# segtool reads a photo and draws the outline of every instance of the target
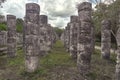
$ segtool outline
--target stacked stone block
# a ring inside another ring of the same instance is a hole
[[[70,54],[73,59],[77,59],[77,32],[79,25],[78,20],[78,16],[71,16],[70,27],[70,51],[69,49],[70,53]]]
[[[66,46],[66,51],[69,52],[69,47],[70,49],[69,45],[70,47],[70,23],[68,23],[66,29],[66,40],[65,44]]]
[[[7,15],[7,31],[8,29],[7,36],[7,53],[8,57],[15,57],[16,55],[16,49],[17,51],[16,44],[17,46],[16,37],[16,17],[13,15]]]
[[[78,50],[77,55],[77,66],[80,74],[84,76],[89,73],[90,67],[91,57],[92,52],[93,54],[93,44],[92,44],[94,40],[92,39],[94,39],[93,36],[93,32],[92,28],[93,30],[92,21],[92,16],[91,18],[92,11],[92,7],[91,3],[87,2],[84,2],[78,5],[79,22],[80,24],[78,31],[78,41],[77,50],[78,48],[77,52]]]
[[[39,18],[39,40],[40,52],[39,52],[41,56],[42,56],[48,53],[47,50],[47,38],[46,33],[47,35],[47,29],[48,19],[46,15],[40,15]]]
[[[115,70],[116,75],[116,79],[114,80],[120,80],[120,13],[119,15],[119,25],[117,26],[119,26],[118,30],[116,34],[117,47],[117,55],[116,68],[116,72]]]
[[[26,9],[25,24],[24,33],[24,37],[25,45],[24,43],[25,57],[25,63],[26,71],[29,72],[33,72],[38,68],[39,62],[39,42],[38,33],[39,25],[38,27],[39,20],[40,6],[38,4],[32,3],[27,3],[26,5]]]
[[[110,21],[106,19],[102,21],[101,34],[101,48],[102,58],[105,59],[110,59],[110,55],[111,43],[111,26],[110,28],[111,24]]]
[[[117,55],[116,68],[116,80],[120,80],[120,26],[119,29],[118,29],[116,38],[117,40],[117,48],[118,46],[117,51]]]
[[[7,44],[7,31],[0,31],[0,47],[6,46]]]

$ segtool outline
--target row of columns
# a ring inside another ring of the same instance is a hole
[[[48,54],[48,53],[52,47],[53,43],[55,42],[57,38],[56,38],[57,36],[53,30],[53,29],[49,23],[48,25],[48,17],[45,15],[39,15],[40,13],[40,6],[37,4],[33,3],[30,3],[26,4],[26,12],[25,21],[24,36],[24,40],[25,44],[24,45],[25,55],[26,59],[25,57],[25,63],[27,72],[34,72],[39,66],[39,60],[40,56],[44,56],[44,55]]]
[[[91,3],[87,2],[84,2],[78,5],[78,16],[72,16],[70,17],[70,21],[67,25],[67,26],[64,31],[61,37],[61,39],[64,43],[64,45],[66,49],[70,54],[70,55],[72,58],[77,60],[76,63],[77,63],[77,67],[79,71],[80,74],[84,76],[89,73],[90,69],[91,56],[94,51],[95,43],[95,37],[94,26],[92,20],[92,7]],[[105,19],[100,23],[102,24],[101,31],[101,54],[103,59],[110,59],[111,40],[111,23],[109,19]]]
[[[90,68],[91,54],[93,53],[94,47],[94,28],[92,22],[92,7],[91,3],[85,2],[84,2],[78,5],[78,16],[71,16],[70,19],[70,24],[69,22],[67,26],[64,31],[64,32],[61,37],[62,41],[64,41],[64,46],[65,44],[66,49],[70,54],[70,55],[72,58],[77,60],[76,63],[77,63],[77,67],[79,71],[79,73],[83,76],[84,76],[89,72]]]
[[[48,54],[48,53],[51,49],[53,45],[56,41],[57,40],[57,36],[54,30],[53,31],[53,27],[49,24],[48,23],[48,17],[45,15],[39,15],[40,13],[40,6],[38,4],[34,3],[27,3],[26,6],[26,12],[24,21],[23,32],[23,47],[25,54],[25,67],[27,72],[34,72],[39,66],[39,58],[47,54]],[[17,47],[16,49],[17,43],[17,39],[16,35],[17,37],[16,28],[16,16],[12,15],[7,15],[7,53],[8,57],[12,57],[11,58],[16,56],[17,54]]]

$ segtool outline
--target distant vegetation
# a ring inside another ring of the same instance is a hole
[[[23,20],[19,18],[17,20],[17,25],[16,23],[17,27],[17,32],[20,32],[20,34],[23,30]]]
[[[54,29],[58,36],[60,37],[64,30],[65,29],[61,29],[57,27],[54,27]]]
[[[21,33],[23,29],[23,20],[19,18],[18,17],[16,25],[18,26],[16,28],[17,32]],[[7,23],[5,22],[1,23],[0,24],[0,31],[6,31],[7,29]]]
[[[7,29],[5,21],[4,23],[0,23],[0,31],[6,31]]]

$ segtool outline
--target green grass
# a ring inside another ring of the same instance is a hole
[[[69,53],[66,52],[65,48],[63,48],[63,43],[62,45],[61,41],[57,41],[54,45],[50,52],[49,52],[46,56],[40,57],[40,64],[39,69],[32,73],[29,73],[25,71],[24,62],[24,54],[22,50],[18,50],[17,55],[17,57],[13,58],[8,58],[7,60],[6,56],[0,56],[0,80],[72,80],[76,79],[77,80],[78,75],[79,77],[76,65],[76,61],[72,60],[72,59],[69,54]],[[100,50],[95,50],[95,51],[92,56],[91,65],[91,69],[90,73],[86,75],[88,79],[89,80],[114,80],[115,67],[116,55],[114,54],[111,55],[111,60],[103,60],[101,57]]]
[[[100,50],[95,50],[94,54],[92,55],[91,68],[91,73],[89,74],[88,75],[90,79],[91,80],[114,80],[115,74],[115,67],[116,61],[115,63],[116,59],[116,55],[115,54],[111,54],[111,59],[109,60],[105,60],[101,58]]]
[[[54,46],[54,47],[49,54],[41,59],[41,65],[43,65],[45,67],[49,68],[53,68],[57,66],[76,66],[75,62],[74,62],[70,56],[65,50],[63,47],[63,45],[59,40]]]

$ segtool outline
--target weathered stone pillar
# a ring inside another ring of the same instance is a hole
[[[64,32],[64,44],[65,50],[67,48],[66,44],[67,40],[67,27],[66,25]]]
[[[116,68],[116,72],[115,70],[116,74],[116,79],[114,80],[120,80],[120,13],[119,16],[119,26],[118,24],[119,28],[116,34],[117,47],[117,55]]]
[[[92,52],[93,54],[93,43],[92,45],[93,39],[93,35],[92,37],[93,31],[92,33],[93,29],[92,31],[93,28],[92,23],[91,13],[92,15],[92,7],[91,3],[87,2],[84,2],[78,5],[79,23],[80,25],[78,31],[78,41],[77,50],[78,48],[77,57],[77,66],[80,73],[80,74],[84,76],[89,73],[90,67],[91,57]]]
[[[120,80],[120,26],[119,29],[118,29],[116,38],[117,40],[117,48],[118,46],[117,51],[117,59],[116,64],[117,62],[116,67],[116,80]]]
[[[52,36],[51,25],[49,23],[47,26],[47,35],[46,33],[47,41],[48,51],[50,51],[52,43]]]
[[[47,50],[48,52],[47,39],[48,39],[47,35],[47,31],[48,17],[45,15],[40,15],[39,18],[39,42],[40,48],[40,52],[39,52],[41,56],[43,56],[48,53]]]
[[[16,55],[16,49],[17,51],[16,44],[17,44],[16,39],[16,17],[13,15],[7,15],[7,31],[8,29],[7,36],[7,53],[8,57],[15,57]]]
[[[69,52],[69,47],[70,49],[69,45],[70,47],[70,23],[68,23],[66,29],[66,51]]]
[[[102,21],[101,34],[101,48],[102,58],[105,59],[110,59],[110,55],[111,43],[111,30],[110,32],[111,28],[111,26],[110,28],[111,24],[110,21],[106,19]]]
[[[73,59],[77,59],[77,32],[79,25],[78,20],[78,16],[71,16],[70,27],[70,54]]]
[[[64,31],[61,35],[60,39],[64,44],[64,36],[65,38]]]
[[[29,72],[34,72],[37,68],[39,64],[39,44],[38,40],[39,42],[38,35],[38,26],[39,20],[40,6],[37,4],[33,3],[29,3],[27,4],[26,5],[26,14],[25,21],[25,25],[24,32],[25,30],[24,36],[25,34],[24,38],[25,36],[25,44],[24,46],[25,50],[24,48],[25,52],[25,63],[26,71]]]
[[[7,44],[7,31],[0,31],[0,47],[6,46]]]

